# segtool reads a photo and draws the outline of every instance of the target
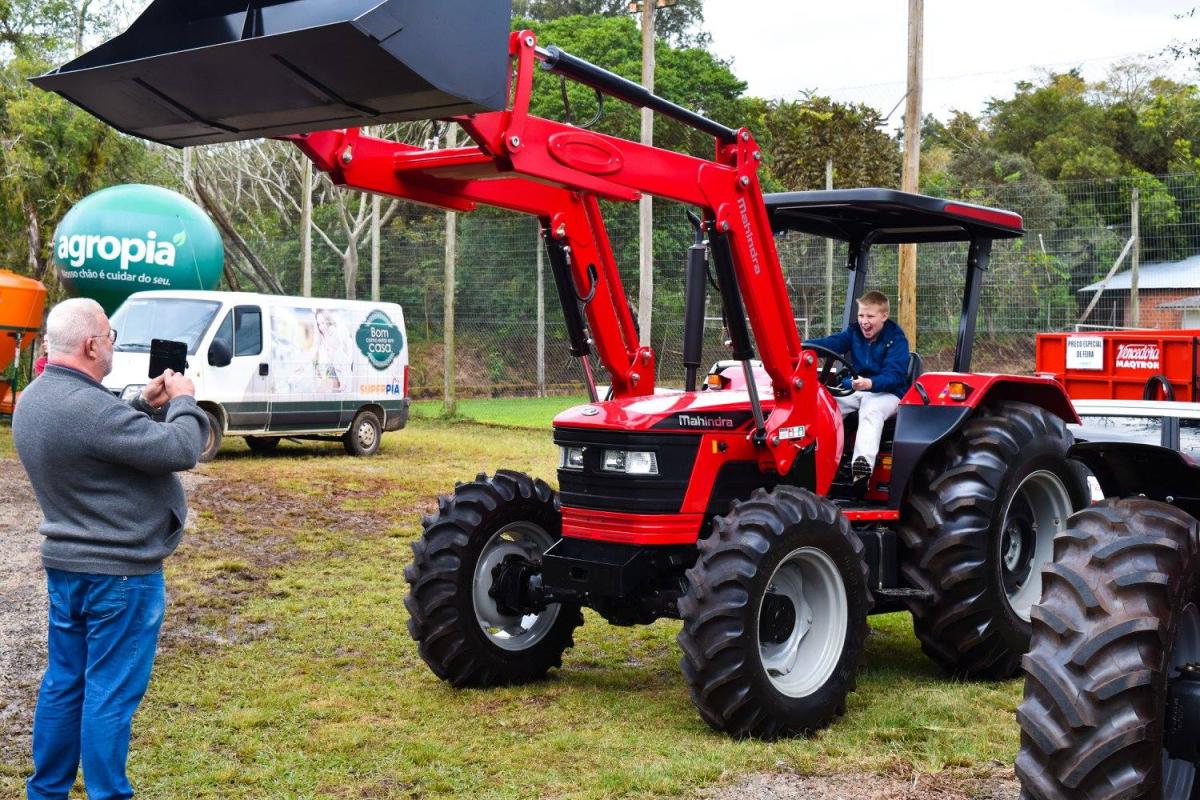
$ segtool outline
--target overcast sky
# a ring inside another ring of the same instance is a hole
[[[1158,54],[1173,41],[1200,39],[1200,12],[1192,19],[1175,19],[1175,15],[1200,5],[1200,0],[1005,0],[999,3],[976,0],[925,0],[923,110],[945,120],[953,108],[978,114],[989,97],[1011,97],[1016,80],[1035,80],[1046,71],[1081,67],[1089,80],[1102,79],[1112,64],[1133,56]],[[713,36],[712,48],[721,58],[732,59],[734,72],[749,83],[749,93],[760,97],[795,99],[806,89],[844,101],[864,102],[888,114],[906,92],[907,1],[898,0],[704,0],[705,26]],[[1162,67],[1177,79],[1196,81],[1196,71],[1163,57]],[[889,129],[902,124],[902,106],[889,120]]]

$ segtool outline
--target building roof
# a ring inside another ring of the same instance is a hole
[[[1200,309],[1200,294],[1165,303],[1159,304],[1157,307],[1161,309],[1168,309],[1185,310]]]
[[[1139,267],[1139,290],[1164,289],[1200,289],[1200,253],[1180,261],[1144,264]],[[1115,275],[1105,287],[1105,291],[1130,291],[1130,271],[1126,270]],[[1100,288],[1103,282],[1097,281],[1079,290],[1080,293],[1094,292]]]

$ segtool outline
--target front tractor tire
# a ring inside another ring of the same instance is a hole
[[[1074,515],[1067,530],[1054,541],[1054,563],[1046,569],[1044,595],[1033,611],[1032,648],[1024,659],[1026,678],[1024,697],[1017,713],[1022,732],[1016,768],[1027,799],[1058,800],[1069,798],[1121,798],[1125,800],[1188,800],[1197,795],[1195,701],[1170,708],[1167,696],[1186,665],[1193,676],[1200,666],[1200,531],[1194,518],[1173,506],[1141,498],[1112,500]]]
[[[414,562],[404,570],[411,591],[404,601],[410,615],[408,631],[419,644],[419,654],[437,676],[456,687],[479,687],[523,683],[543,678],[550,668],[561,666],[561,654],[573,644],[573,630],[583,622],[579,604],[557,603],[523,613],[504,606],[492,593],[497,577],[516,563],[535,573],[540,566],[543,553],[561,537],[561,517],[554,492],[543,482],[517,472],[500,470],[492,478],[482,473],[472,482],[458,485],[450,497],[439,497],[437,514],[424,519],[424,534],[413,546]]]
[[[1041,569],[1052,557],[1054,536],[1062,530],[1073,511],[1086,505],[1089,497],[1086,481],[1066,456],[1074,438],[1059,417],[1037,406],[1019,402],[1004,402],[980,410],[958,433],[927,457],[913,476],[912,489],[899,532],[909,555],[902,570],[909,585],[923,590],[924,598],[908,600],[917,636],[926,655],[950,673],[966,678],[1000,680],[1016,675],[1031,635],[1030,612],[1041,593]]]
[[[811,734],[845,712],[846,695],[852,691],[868,628],[866,619],[871,605],[862,545],[834,504],[805,490],[781,485],[772,491],[756,490],[749,501],[735,505],[727,516],[715,520],[712,534],[698,543],[698,562],[687,572],[688,590],[678,603],[683,627],[677,638],[683,652],[681,664],[695,706],[708,725],[732,736],[771,739],[781,736]]]

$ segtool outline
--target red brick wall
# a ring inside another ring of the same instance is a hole
[[[1162,329],[1176,329],[1182,327],[1183,311],[1179,309],[1160,309],[1160,305],[1172,302],[1196,295],[1198,292],[1194,289],[1166,289],[1162,290],[1145,290],[1139,291],[1140,316],[1139,327]],[[1124,325],[1133,325],[1130,309],[1130,298],[1128,293],[1123,293]]]

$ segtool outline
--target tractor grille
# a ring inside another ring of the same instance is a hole
[[[633,434],[604,430],[555,428],[554,441],[558,446],[584,447],[584,466],[582,470],[558,469],[561,502],[564,507],[610,511],[675,514],[679,513],[688,488],[701,437],[697,435],[677,434],[671,435]],[[634,476],[601,471],[604,449],[612,449],[655,452],[660,473],[655,476]]]

